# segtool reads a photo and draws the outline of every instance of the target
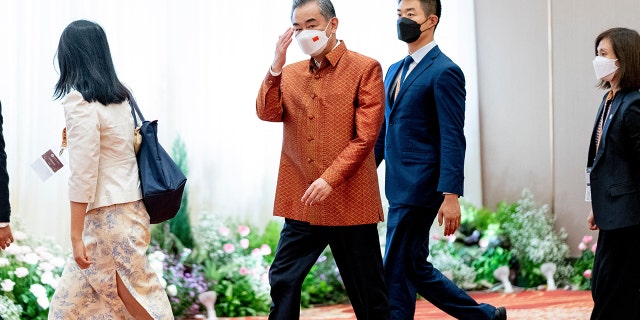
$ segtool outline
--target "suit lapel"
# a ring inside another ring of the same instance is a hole
[[[594,167],[598,161],[601,157],[606,147],[606,137],[613,118],[615,114],[620,107],[624,99],[625,92],[618,92],[614,98],[611,105],[608,117],[605,120],[599,147],[597,148],[597,152],[594,161]],[[600,117],[604,111],[604,103],[603,103],[598,114]],[[596,121],[596,127],[598,124]]]
[[[409,86],[425,72],[434,62],[434,61],[440,53],[438,46],[434,46],[427,54],[414,68],[406,77],[404,81],[396,98],[396,102],[400,101]]]

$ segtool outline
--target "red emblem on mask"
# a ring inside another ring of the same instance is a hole
[[[312,41],[315,42],[319,40],[319,36],[316,36],[312,38]]]

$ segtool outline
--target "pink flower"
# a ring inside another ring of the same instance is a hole
[[[579,250],[582,251],[586,250],[587,246],[585,242],[580,242],[579,246],[578,247]]]
[[[265,255],[270,255],[272,252],[271,248],[266,244],[262,244],[260,248],[261,254],[267,256]]]
[[[588,269],[584,271],[583,275],[586,279],[590,279],[592,275],[592,270],[590,269]]]
[[[589,244],[593,239],[593,237],[588,235],[585,235],[582,240],[585,244]]]
[[[489,244],[489,240],[487,239],[480,239],[478,245],[482,248],[487,248]]]
[[[597,243],[594,243],[591,248],[591,250],[594,254],[596,251],[597,247]]]
[[[248,274],[248,269],[244,267],[241,267],[239,270],[239,274],[243,276]]]
[[[241,248],[246,249],[249,247],[249,240],[245,238],[244,238],[240,240],[240,244],[239,242]]]
[[[432,237],[434,240],[439,240],[439,238],[440,238],[438,234],[433,234]]]
[[[227,253],[231,253],[235,250],[235,246],[232,244],[228,243],[223,245],[223,251]]]
[[[245,237],[250,234],[250,228],[246,226],[242,225],[238,227],[238,233],[241,235],[239,236]]]
[[[262,256],[261,250],[257,248],[254,248],[251,253],[253,257],[254,256]]]
[[[457,237],[453,234],[445,237],[447,238],[447,239],[449,243],[451,243],[455,242],[455,241]]]
[[[225,236],[223,237],[227,237],[230,233],[230,229],[226,227],[222,226],[224,227],[220,227],[218,231],[219,231],[220,235]]]

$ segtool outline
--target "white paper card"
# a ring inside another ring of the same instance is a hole
[[[49,149],[35,160],[31,165],[32,169],[38,174],[42,181],[45,181],[58,171],[64,166],[60,158],[50,149]]]

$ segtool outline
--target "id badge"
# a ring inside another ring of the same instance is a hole
[[[587,167],[585,170],[585,180],[586,186],[585,197],[585,201],[587,202],[591,202],[592,198],[591,197],[590,175],[592,169],[591,167]]]
[[[64,166],[62,156],[55,154],[50,148],[40,156],[37,157],[35,161],[31,165],[32,169],[36,172],[42,181],[45,181],[58,171]]]

